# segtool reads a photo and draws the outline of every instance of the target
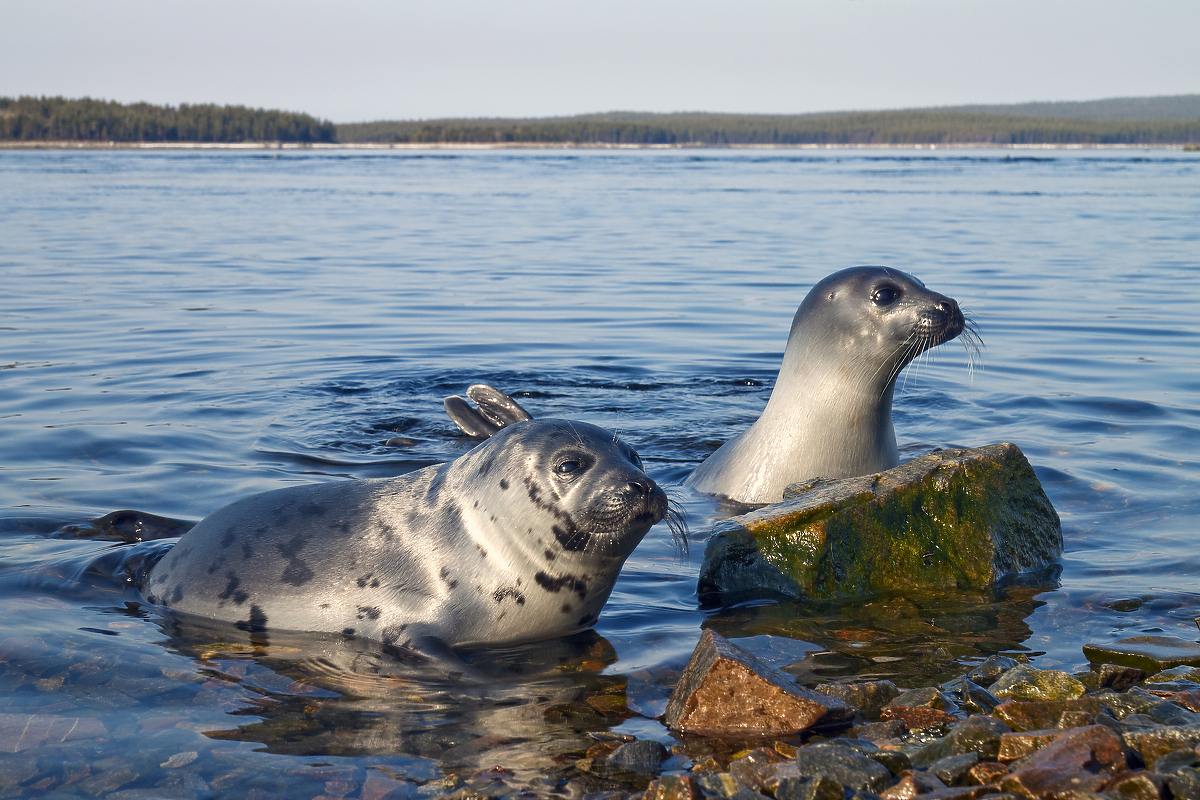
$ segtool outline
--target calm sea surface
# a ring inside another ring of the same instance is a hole
[[[1074,670],[1086,664],[1080,646],[1150,631],[1197,640],[1200,587],[1200,155],[1178,151],[794,151],[0,151],[0,792],[93,796],[138,789],[188,796],[289,795],[432,796],[479,768],[502,764],[539,794],[554,787],[543,777],[607,731],[673,741],[655,718],[704,626],[716,628],[776,663],[830,678],[879,674],[906,685],[933,685],[993,652],[1024,653],[1036,666]],[[119,559],[139,551],[88,521],[122,508],[193,522],[235,498],[292,484],[398,474],[458,456],[473,445],[443,415],[441,399],[481,380],[518,394],[534,415],[576,418],[618,430],[689,512],[691,552],[680,552],[660,524],[631,557],[595,632],[539,646],[473,654],[497,683],[468,689],[417,679],[368,644],[297,636],[241,641],[235,629],[189,629],[140,604],[122,584]],[[700,459],[755,418],[769,396],[795,306],[821,276],[857,264],[891,264],[956,299],[976,322],[987,349],[973,369],[960,342],[943,345],[906,370],[894,413],[903,454],[1011,440],[1025,451],[1062,518],[1066,547],[1060,578],[994,595],[889,599],[845,609],[762,603],[727,610],[699,608],[694,585],[714,504],[677,486]]]

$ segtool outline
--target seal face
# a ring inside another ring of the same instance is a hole
[[[573,633],[594,625],[623,564],[647,532],[669,512],[666,494],[644,473],[638,454],[605,429],[584,423],[544,418],[508,426],[456,461],[395,478],[346,481],[282,489],[243,499],[215,512],[189,531],[151,571],[142,591],[150,602],[188,613],[230,621],[243,628],[338,632],[414,648],[512,643]]]
[[[787,484],[816,477],[839,478],[869,474],[896,466],[899,460],[891,413],[895,381],[901,370],[919,354],[959,335],[967,324],[955,300],[927,289],[919,279],[894,269],[874,266],[849,268],[828,276],[813,287],[795,314],[777,382],[763,414],[748,430],[720,447],[690,475],[684,484],[706,493],[720,495],[745,503],[778,502]]]

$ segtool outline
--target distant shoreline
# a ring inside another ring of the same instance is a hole
[[[686,143],[658,144],[581,142],[477,142],[378,143],[368,142],[324,143],[292,142],[108,142],[86,141],[11,141],[0,141],[0,150],[488,150],[503,149],[570,150],[684,150],[710,149],[731,150],[932,150],[987,149],[1022,150],[1194,150],[1196,145],[1182,144],[1122,143],[1002,143],[980,142],[945,143],[886,143],[720,144]]]

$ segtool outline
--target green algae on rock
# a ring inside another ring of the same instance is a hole
[[[795,600],[846,597],[882,591],[987,587],[1015,574],[1046,567],[1062,553],[1063,542],[1059,518],[1024,455],[1016,445],[1004,443],[966,450],[945,450],[927,454],[883,473],[840,480],[819,479],[789,487],[783,501],[717,523],[707,546],[697,589],[702,597],[774,594]]]

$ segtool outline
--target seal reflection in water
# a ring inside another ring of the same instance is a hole
[[[795,315],[778,377],[765,411],[748,430],[718,448],[684,482],[699,491],[754,505],[781,500],[786,485],[807,479],[852,477],[886,470],[900,463],[892,418],[892,403],[896,380],[903,368],[920,354],[967,331],[968,352],[980,342],[953,299],[929,290],[917,278],[889,267],[865,266],[842,270],[821,280],[807,295]],[[506,394],[485,385],[474,385],[467,392],[478,408],[473,408],[461,397],[448,397],[445,402],[447,414],[467,434],[482,437],[531,416]]]
[[[573,633],[594,625],[623,564],[651,527],[669,513],[667,495],[644,473],[638,454],[608,431],[586,423],[544,418],[508,427],[457,460],[396,478],[334,482],[275,490],[236,502],[202,520],[153,568],[143,590],[150,602],[179,611],[233,622],[243,629],[272,628],[343,633],[428,652],[466,645],[513,643]]]

